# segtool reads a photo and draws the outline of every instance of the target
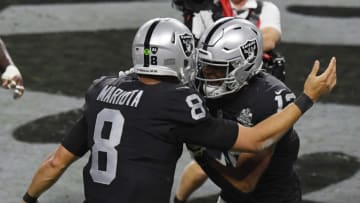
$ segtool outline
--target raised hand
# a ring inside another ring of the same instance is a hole
[[[20,98],[23,94],[25,89],[23,85],[23,82],[21,74],[17,67],[13,65],[9,65],[1,76],[2,84],[2,86],[6,89],[11,89],[14,91],[13,98],[16,99]]]
[[[336,58],[332,57],[327,68],[322,74],[318,75],[317,75],[320,67],[320,63],[317,59],[315,62],[312,70],[308,76],[305,82],[304,87],[304,93],[311,98],[314,102],[318,100],[321,96],[329,93],[335,86],[337,81],[336,72]]]

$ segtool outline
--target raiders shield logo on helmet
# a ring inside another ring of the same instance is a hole
[[[181,37],[180,38],[182,45],[183,50],[186,56],[189,57],[193,51],[194,47],[193,46],[193,36],[189,34],[184,34],[179,36]]]
[[[257,44],[255,38],[254,40],[248,41],[244,44],[245,45],[240,46],[242,54],[249,63],[253,63],[255,60],[257,55],[258,49]]]

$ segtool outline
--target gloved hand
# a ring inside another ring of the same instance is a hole
[[[13,98],[16,99],[20,98],[23,94],[25,89],[23,85],[23,82],[21,74],[17,67],[14,65],[8,65],[3,74],[1,75],[2,85],[5,89],[11,89],[14,91]]]

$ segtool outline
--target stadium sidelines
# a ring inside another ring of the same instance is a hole
[[[64,31],[84,31],[88,30],[134,28],[149,18],[157,16],[160,9],[162,15],[179,18],[180,14],[169,8],[169,3],[155,2],[135,2],[131,3],[119,3],[68,5],[12,6],[0,12],[0,34],[38,33]],[[20,101],[13,102],[8,91],[0,90],[0,105],[4,107],[0,116],[1,127],[0,132],[0,157],[2,161],[0,168],[0,179],[3,183],[0,187],[0,196],[1,202],[18,202],[40,161],[57,145],[54,144],[31,144],[15,141],[11,135],[13,130],[18,126],[44,116],[55,114],[80,107],[84,103],[82,99],[29,91],[24,96]],[[360,139],[358,135],[360,128],[359,122],[360,118],[360,107],[356,106],[329,104],[319,103],[296,124],[301,140],[300,155],[317,152],[330,151],[340,151],[353,156],[360,157],[360,150],[358,146]],[[280,7],[284,19],[284,41],[297,42],[355,44],[360,44],[357,36],[360,36],[360,25],[358,19],[330,19],[310,17],[306,17],[290,14],[285,10],[285,6],[298,1],[291,0],[284,2],[276,2]],[[41,198],[42,202],[61,203],[69,203],[82,202],[82,174],[81,169],[87,158],[83,158],[72,166],[58,183]],[[318,191],[307,194],[303,198],[321,202],[334,203],[340,202],[355,203],[360,199],[360,173],[358,172],[351,178]],[[195,193],[194,197],[202,196],[216,193],[218,189],[208,181],[205,186]],[[175,179],[175,185],[182,169],[189,160],[189,155],[185,151],[177,167]],[[346,0],[337,4],[359,6],[359,2],[355,0]],[[138,10],[142,5],[146,10],[146,16],[133,15],[134,11]],[[297,33],[311,25],[310,31],[317,33],[308,32],[300,36]],[[344,24],[351,23],[353,32],[341,28]],[[328,22],[334,22],[341,27],[335,31]],[[305,0],[297,4],[309,4],[314,1]],[[336,5],[334,0],[322,1],[323,2]],[[339,35],[343,38],[343,42],[338,42]],[[106,13],[105,17],[100,13]]]
[[[84,31],[114,29],[137,28],[148,19],[156,17],[173,17],[178,19],[182,18],[180,12],[172,8],[170,1],[162,0],[165,2],[135,2],[103,3],[63,4],[53,5],[49,4],[37,5],[22,5],[11,6],[0,13],[0,35],[18,34],[25,33],[42,33],[72,31]],[[286,7],[290,5],[303,5],[348,6],[346,7],[356,6],[360,7],[360,1],[354,0],[343,0],[340,2],[336,0],[315,1],[311,0],[305,0],[301,1],[291,0],[283,1],[277,0],[273,0],[278,6],[281,12],[283,33],[282,41],[287,42],[293,42],[319,44],[360,45],[360,41],[358,36],[360,36],[360,21],[356,18],[337,18],[333,17],[327,18],[321,17],[307,16],[286,12]],[[138,15],[139,11],[146,11],[142,15]]]

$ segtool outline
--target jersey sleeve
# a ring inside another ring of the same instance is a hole
[[[295,98],[295,94],[282,82],[277,79],[273,76],[268,73],[258,73],[251,81],[249,86],[245,87],[242,95],[239,94],[236,98],[236,103],[232,108],[232,105],[226,105],[224,108],[224,112],[236,111],[232,109],[237,108],[240,114],[236,114],[233,118],[237,117],[240,122],[245,125],[251,126],[255,125],[270,116],[280,111],[284,108],[289,104],[293,102]]]
[[[260,28],[261,29],[268,27],[271,27],[277,30],[281,33],[281,21],[279,8],[274,4],[271,2],[264,2],[262,10],[260,16],[261,23]]]
[[[210,117],[208,119],[196,125],[183,125],[173,129],[175,136],[181,141],[187,143],[208,147],[213,149],[224,150],[226,151],[231,149],[231,147],[235,144],[238,134],[238,124],[234,121],[222,119],[217,119]]]
[[[75,125],[70,131],[63,139],[61,143],[66,149],[75,155],[79,157],[83,156],[88,150],[87,141],[87,126],[85,117],[82,117]]]
[[[193,125],[207,119],[210,115],[206,106],[203,98],[196,91],[191,88],[187,86],[177,86],[175,91],[172,90],[168,92],[165,92],[167,99],[164,101],[168,103],[164,105],[166,109],[161,112],[166,113],[163,117],[169,118],[174,121],[180,124]]]
[[[296,97],[294,93],[289,89],[287,88],[283,88],[285,89],[279,89],[278,91],[274,91],[274,95],[273,96],[276,104],[274,112],[277,112],[281,110],[294,101]]]
[[[237,135],[237,125],[235,122],[215,119],[211,116],[206,105],[203,97],[198,94],[195,90],[187,86],[179,85],[176,87],[171,89],[171,91],[167,92],[166,101],[169,104],[163,105],[167,107],[158,113],[165,113],[167,114],[160,117],[170,119],[171,123],[176,123],[171,130],[171,132],[179,142],[184,142],[219,149],[228,149],[232,146]],[[223,134],[229,134],[228,139],[224,140]]]

